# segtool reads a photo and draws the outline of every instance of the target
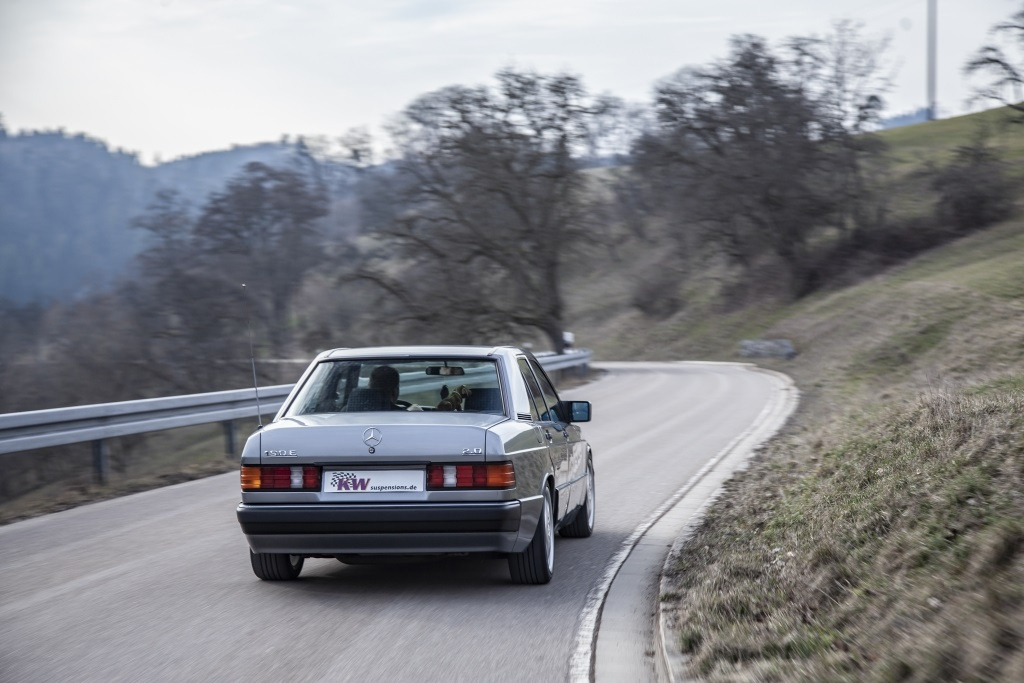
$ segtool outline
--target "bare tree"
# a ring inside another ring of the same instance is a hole
[[[855,136],[873,129],[877,124],[882,105],[881,96],[891,88],[894,72],[889,60],[890,39],[886,36],[874,38],[864,36],[862,24],[846,19],[833,22],[831,32],[824,36],[798,37],[788,40],[786,47],[790,55],[787,69],[793,81],[803,87],[808,98],[816,102],[822,125],[827,125],[848,136]]]
[[[253,311],[268,336],[272,356],[281,357],[285,352],[289,338],[289,316],[291,300],[300,287],[306,274],[321,261],[323,254],[319,240],[318,220],[327,214],[327,199],[321,183],[295,170],[274,168],[258,163],[250,163],[241,175],[229,182],[224,192],[214,194],[201,213],[193,229],[193,246],[205,274],[218,279],[225,290],[238,291],[244,283],[253,297]]]
[[[986,84],[976,89],[977,98],[997,101],[1020,113],[1017,121],[1024,122],[1024,6],[1006,21],[995,25],[991,30],[993,42],[980,48],[964,67],[966,75],[984,75],[989,79]],[[998,43],[1002,39],[1008,44],[1006,49]],[[1007,50],[1013,50],[1019,53],[1015,57]]]
[[[159,193],[145,214],[133,223],[149,234],[149,243],[138,259],[138,286],[125,288],[121,298],[133,311],[138,336],[145,341],[135,356],[149,375],[148,384],[173,387],[180,391],[208,390],[234,378],[246,357],[245,330],[248,317],[257,333],[268,340],[272,357],[283,357],[298,329],[292,318],[293,301],[303,283],[325,255],[318,222],[327,212],[327,194],[316,160],[302,146],[290,168],[273,168],[258,163],[250,164],[197,212],[171,192]]]
[[[655,87],[656,129],[637,139],[635,167],[658,197],[663,213],[676,223],[677,243],[690,250],[696,242],[711,245],[737,264],[750,270],[770,255],[783,265],[788,291],[800,297],[818,285],[811,251],[818,235],[865,223],[855,209],[869,194],[861,168],[864,158],[881,150],[865,132],[882,104],[876,89],[885,79],[876,78],[879,65],[873,50],[858,47],[856,26],[840,23],[831,37],[793,40],[781,56],[757,36],[734,36],[729,57],[706,67],[684,69]]]
[[[833,199],[819,189],[826,156],[825,149],[816,136],[817,110],[800,86],[785,80],[780,63],[762,39],[751,36],[733,38],[731,57],[708,68],[682,71],[657,86],[655,107],[659,123],[658,131],[641,139],[638,146],[637,169],[649,177],[658,176],[684,229],[701,229],[706,238],[743,266],[750,266],[761,252],[771,252],[786,265],[792,291],[800,293],[806,285],[806,249],[812,232],[833,212]]]
[[[148,245],[138,257],[138,276],[135,286],[123,288],[121,295],[122,305],[132,310],[136,336],[142,341],[134,357],[137,363],[140,385],[161,386],[174,391],[187,392],[206,390],[214,387],[232,371],[224,363],[233,358],[244,358],[239,332],[245,307],[238,284],[224,282],[221,272],[209,267],[196,247],[195,231],[197,218],[195,210],[175,192],[160,191],[145,213],[134,221],[133,226],[148,233]]]
[[[882,98],[891,88],[894,72],[889,60],[890,38],[885,37],[872,38],[864,35],[862,24],[848,20],[839,20],[833,23],[832,31],[823,37],[793,38],[787,44],[789,56],[787,69],[794,81],[800,84],[809,99],[815,103],[817,124],[821,129],[820,138],[832,146],[830,157],[832,172],[823,177],[830,185],[830,191],[842,200],[837,204],[836,227],[845,232],[854,244],[863,243],[867,229],[877,227],[883,214],[884,196],[873,180],[884,176],[878,169],[878,159],[886,146],[880,137],[871,134],[877,127],[884,104]]]
[[[424,96],[412,103],[390,129],[399,157],[374,177],[375,189],[368,189],[367,221],[378,238],[376,259],[370,258],[355,276],[374,283],[398,303],[397,317],[437,330],[448,341],[492,341],[530,329],[540,331],[557,351],[563,348],[564,312],[561,271],[588,230],[590,199],[579,171],[582,156],[595,149],[599,121],[616,106],[610,98],[589,98],[578,78],[568,75],[549,76],[506,70],[497,74],[497,88],[450,87]]]

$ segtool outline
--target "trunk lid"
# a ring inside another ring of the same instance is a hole
[[[428,462],[454,459],[471,461],[484,459],[487,428],[508,418],[489,414],[393,411],[368,414],[315,414],[281,419],[265,427],[261,433],[260,462],[265,465],[338,464],[353,462],[373,464]]]

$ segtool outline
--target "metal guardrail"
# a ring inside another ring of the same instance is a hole
[[[256,389],[236,390],[43,410],[0,415],[0,454],[104,439],[142,433],[256,416]],[[260,388],[259,395],[261,412],[265,415],[276,413],[291,389],[291,384]]]
[[[234,420],[257,416],[256,389],[245,389],[14,413],[0,414],[0,454],[10,453],[87,442],[93,445],[94,467],[97,479],[103,483],[107,476],[107,458],[105,440],[116,437],[219,422],[224,425],[227,455],[232,458],[236,452],[236,437]],[[578,350],[559,355],[538,355],[538,360],[546,371],[552,372],[576,367],[585,368],[590,362],[593,353],[588,350]],[[259,388],[259,406],[262,415],[272,415],[278,411],[293,386],[289,384]]]
[[[587,349],[574,349],[561,354],[535,354],[535,356],[546,372],[558,371],[576,367],[585,369],[589,365],[593,352]]]

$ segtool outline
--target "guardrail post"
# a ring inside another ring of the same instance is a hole
[[[107,446],[105,440],[96,440],[92,442],[94,473],[96,482],[101,485],[106,485],[108,480],[109,467]]]
[[[222,423],[224,431],[226,456],[229,459],[234,459],[236,455],[237,445],[236,430],[234,421],[229,420]]]

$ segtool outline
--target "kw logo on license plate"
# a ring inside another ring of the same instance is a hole
[[[333,490],[354,491],[366,491],[371,479],[367,478],[358,478],[355,474],[348,472],[334,472],[330,479],[330,485]]]
[[[425,490],[424,470],[348,470],[325,473],[323,491],[327,493],[372,493],[395,492],[417,492]]]

